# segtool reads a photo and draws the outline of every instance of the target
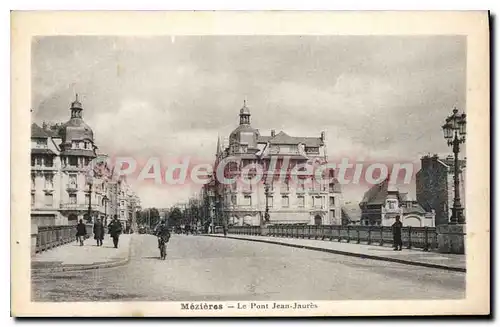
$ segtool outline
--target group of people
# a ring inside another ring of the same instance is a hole
[[[118,219],[116,214],[108,226],[108,232],[111,237],[113,241],[114,248],[118,248],[119,238],[122,233],[122,225]],[[98,218],[95,222],[93,228],[93,232],[94,238],[97,242],[97,246],[102,246],[104,238],[105,232],[105,227],[102,221]],[[87,236],[87,232],[86,225],[81,218],[76,227],[76,238],[78,243],[79,241],[80,246],[84,246],[84,241]]]

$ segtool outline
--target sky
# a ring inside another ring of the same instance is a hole
[[[322,131],[326,131],[328,154],[331,158],[349,157],[353,160],[383,160],[415,162],[417,169],[420,156],[430,153],[447,154],[451,152],[442,135],[441,126],[454,107],[465,111],[466,69],[466,38],[459,36],[169,36],[138,37],[55,36],[34,38],[32,42],[32,119],[36,122],[66,122],[69,118],[69,107],[77,92],[84,108],[83,119],[93,128],[96,143],[102,152],[114,156],[128,155],[143,161],[152,156],[167,160],[189,156],[209,163],[213,161],[218,136],[225,137],[239,124],[238,113],[245,99],[251,112],[252,125],[265,135],[273,129],[295,136],[319,136]],[[190,186],[173,188],[130,181],[145,207],[166,207],[187,199],[197,189]],[[345,201],[359,202],[367,186],[347,186],[343,188]],[[403,191],[415,193],[414,184],[402,186]]]

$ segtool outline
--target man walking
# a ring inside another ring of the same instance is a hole
[[[80,246],[83,246],[84,244],[84,240],[87,234],[86,229],[86,225],[84,224],[82,219],[80,219],[80,220],[76,227],[77,230],[76,235],[77,242],[81,243],[80,244]]]
[[[116,215],[115,214],[113,219],[110,223],[108,227],[110,236],[112,237],[114,246],[116,248],[118,248],[119,237],[122,232],[122,226]]]
[[[97,246],[102,246],[104,237],[104,226],[100,219],[98,218],[94,224],[93,228],[94,238],[97,242]]]
[[[399,215],[395,217],[396,221],[392,224],[393,237],[394,251],[401,251],[402,249],[402,237],[401,235],[403,226],[400,220],[400,216]]]

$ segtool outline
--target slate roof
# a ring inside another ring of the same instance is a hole
[[[426,212],[420,204],[415,204],[411,207],[407,208],[408,207],[403,207],[403,213],[405,214],[414,213],[425,214]]]
[[[308,147],[318,147],[323,145],[321,138],[317,137],[294,137],[289,135],[282,131],[281,131],[273,137],[271,136],[258,136],[258,143],[266,143],[268,142],[272,144],[279,144],[296,145],[300,143],[304,144]]]
[[[31,138],[42,138],[44,139],[49,137],[45,130],[44,130],[39,126],[35,123],[32,123],[31,128]]]
[[[360,204],[377,205],[381,204],[380,205],[384,204],[387,197],[388,191],[388,185],[389,181],[385,179],[382,183],[375,185],[365,192],[362,200]]]

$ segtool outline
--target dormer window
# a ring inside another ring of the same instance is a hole
[[[47,139],[37,139],[36,142],[36,148],[47,148]]]

